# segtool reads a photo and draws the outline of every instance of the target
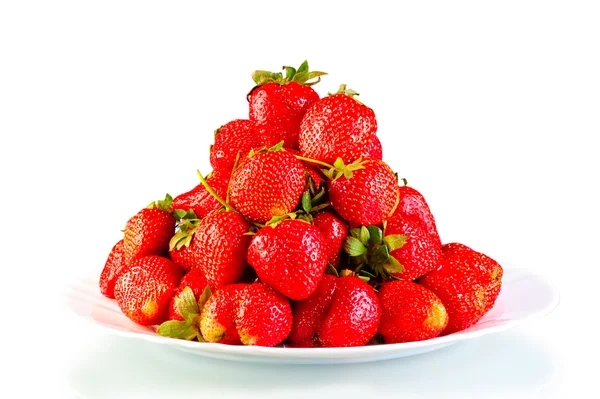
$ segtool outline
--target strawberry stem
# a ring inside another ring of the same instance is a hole
[[[206,188],[206,189],[219,203],[225,207],[227,211],[234,211],[234,208],[221,198],[210,186],[199,170],[197,170],[197,173],[202,185]]]
[[[318,164],[327,168],[330,169],[334,167],[333,165],[320,161],[309,158],[303,157],[299,155],[293,155],[299,160],[300,160],[313,163]]]

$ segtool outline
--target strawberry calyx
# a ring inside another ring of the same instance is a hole
[[[377,226],[363,226],[350,229],[350,234],[345,240],[343,244],[343,249],[350,256],[351,262],[356,266],[354,271],[357,275],[386,280],[395,279],[399,279],[393,274],[402,272],[405,270],[403,265],[395,258],[390,253],[406,244],[407,237],[399,234],[388,235],[384,237],[382,229]]]
[[[353,172],[357,170],[365,168],[365,163],[369,160],[363,160],[361,157],[351,163],[346,165],[340,156],[335,161],[333,165],[329,164],[325,162],[297,155],[294,156],[299,160],[312,163],[317,164],[324,167],[321,171],[326,177],[332,180],[336,180],[343,176],[348,179],[353,178]]]
[[[279,72],[274,72],[262,70],[257,70],[252,73],[252,78],[258,87],[270,83],[275,83],[283,85],[293,82],[303,85],[312,86],[320,81],[320,77],[327,74],[326,72],[316,71],[309,71],[308,62],[305,60],[297,69],[289,66],[283,66],[282,69],[285,73]]]
[[[148,210],[149,209],[154,209],[152,208],[160,209],[168,213],[172,213],[173,212],[172,205],[173,199],[171,195],[167,193],[164,199],[162,200],[154,201],[147,205]]]
[[[193,210],[185,211],[177,209],[172,213],[178,221],[176,232],[169,242],[169,249],[171,250],[175,249],[179,250],[183,247],[189,247],[195,231],[200,221]]]
[[[329,97],[330,96],[338,94],[342,94],[346,95],[350,97],[354,97],[360,95],[359,93],[352,89],[347,88],[346,84],[340,84],[340,85],[337,92],[333,93],[328,93]]]
[[[184,321],[174,320],[170,320],[161,324],[157,330],[157,333],[163,336],[187,340],[197,340],[200,342],[205,342],[201,334],[199,322],[200,315],[203,307],[206,302],[211,295],[210,287],[207,285],[197,301],[192,290],[189,286],[184,288],[175,298],[175,305],[178,313],[183,317]]]
[[[343,176],[347,179],[351,179],[353,176],[353,172],[357,170],[364,169],[365,167],[364,165],[366,161],[364,161],[360,158],[349,164],[345,165],[342,159],[338,157],[331,168],[321,170],[325,175],[332,180],[336,180]]]
[[[374,276],[364,272],[362,273],[356,271],[356,270],[346,269],[342,269],[337,276],[342,277],[354,276],[359,278],[365,282],[369,282]]]

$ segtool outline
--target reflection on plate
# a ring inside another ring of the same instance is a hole
[[[544,277],[524,269],[511,268],[509,264],[505,269],[502,289],[493,309],[475,325],[468,329],[457,333],[424,341],[395,344],[345,348],[274,348],[224,345],[220,344],[185,341],[160,336],[151,328],[135,324],[122,314],[116,302],[101,295],[97,283],[97,278],[84,280],[72,285],[67,292],[67,306],[76,314],[84,319],[113,333],[124,336],[153,342],[202,356],[239,361],[308,364],[353,363],[384,360],[409,356],[436,350],[455,343],[495,332],[503,331],[548,314],[555,309],[559,301],[559,294],[552,284]]]

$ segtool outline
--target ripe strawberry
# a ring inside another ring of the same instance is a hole
[[[246,266],[246,254],[252,237],[246,234],[250,231],[251,224],[242,217],[239,213],[228,210],[207,215],[200,223],[195,232],[195,237],[193,243],[193,249],[196,253],[195,257],[198,261],[198,266],[203,272],[212,289],[217,289],[236,282],[240,279]]]
[[[398,277],[407,280],[414,280],[439,267],[443,262],[443,257],[442,252],[436,237],[431,236],[424,228],[420,221],[414,217],[398,215],[388,220],[385,232],[386,236],[400,235],[405,237],[405,243],[398,248],[395,248],[390,251],[390,255],[396,259],[403,267],[403,271],[392,273]]]
[[[321,99],[308,108],[300,124],[299,146],[302,156],[331,164],[340,156],[345,163],[353,162],[368,152],[377,129],[377,123],[373,110],[352,97],[358,94],[351,90],[347,90],[345,85],[341,85],[337,93]]]
[[[335,290],[335,285],[338,278],[330,274],[325,274],[314,293],[306,299],[292,302],[292,310],[293,318],[292,329],[289,338],[291,345],[297,347],[317,347],[321,346],[317,333],[318,329],[327,316],[333,297]]]
[[[332,347],[362,346],[369,342],[377,332],[381,316],[381,308],[376,295],[372,287],[359,278],[354,276],[340,277],[336,283],[336,289],[328,315],[319,329],[318,334],[323,346]]]
[[[248,262],[255,270],[261,281],[287,297],[294,300],[305,299],[314,292],[323,276],[327,263],[327,247],[323,236],[318,228],[306,222],[299,220],[285,220],[274,226],[268,225],[261,229],[253,236],[247,255]]]
[[[171,260],[185,271],[189,271],[198,268],[199,263],[198,254],[194,249],[195,237],[195,231],[200,221],[192,210],[185,212],[181,210],[175,210],[173,214],[178,221],[176,233],[171,239],[169,243],[169,255]]]
[[[385,282],[377,294],[382,310],[382,316],[379,328],[379,332],[385,343],[398,343],[425,340],[438,336],[448,324],[448,315],[442,301],[432,292],[422,286],[407,280],[395,280],[393,281]]]
[[[189,237],[191,239],[188,245],[183,244],[179,247],[175,246],[171,247],[169,250],[170,259],[178,266],[184,271],[188,272],[199,267],[199,260],[196,252],[194,249],[195,245],[193,245],[194,241],[194,232],[191,232]]]
[[[172,200],[171,196],[167,194],[164,200],[151,203],[148,207],[143,209],[127,221],[124,231],[124,262],[127,264],[131,263],[134,258],[150,255],[160,255],[164,253],[168,250],[169,241],[174,234],[175,226],[175,220],[172,215],[172,210],[171,206]]]
[[[161,335],[180,339],[204,341],[200,332],[200,313],[211,294],[210,289],[207,285],[199,295],[195,295],[193,289],[189,286],[185,286],[182,290],[178,290],[177,294],[173,296],[172,301],[176,318],[164,322],[157,328],[157,333]]]
[[[283,342],[288,336],[291,330],[292,324],[292,313],[290,304],[287,298],[276,292],[264,284],[256,283],[247,286],[240,294],[240,302],[235,321],[236,326],[241,342],[245,345],[274,346]]]
[[[390,217],[394,210],[398,201],[398,184],[396,176],[389,166],[382,161],[369,159],[356,163],[346,166],[337,160],[334,166],[338,169],[347,171],[343,175],[332,177],[333,169],[328,172],[332,178],[328,182],[329,196],[332,207],[338,214],[353,226],[364,225],[378,225]]]
[[[198,184],[195,188],[185,193],[179,195],[173,199],[172,208],[178,210],[189,211],[191,208],[198,218],[202,218],[222,206],[206,189],[202,184]],[[206,179],[209,186],[220,196],[226,198],[231,171],[223,169],[218,169],[209,174]]]
[[[150,325],[157,324],[167,319],[169,302],[182,277],[181,270],[167,258],[152,255],[135,258],[117,279],[114,290],[116,300],[122,312],[133,321],[142,325]]]
[[[257,223],[265,223],[275,216],[280,216],[290,213],[298,204],[304,189],[306,180],[303,164],[290,153],[280,149],[276,146],[270,150],[256,153],[244,160],[232,174],[230,184],[230,201],[232,206],[250,220]]]
[[[249,107],[249,118],[255,125],[257,136],[263,145],[272,146],[284,140],[285,147],[298,148],[298,138],[300,122],[308,106],[319,100],[319,95],[309,86],[319,82],[307,83],[311,80],[325,74],[321,72],[309,72],[306,60],[297,70],[291,67],[284,67],[286,74],[263,71],[256,71],[251,75],[256,85],[248,95]]]
[[[234,345],[242,345],[235,322],[240,304],[242,291],[246,289],[247,284],[230,284],[219,289],[207,300],[202,310],[200,318],[200,327],[204,340],[211,342]]]
[[[368,158],[373,159],[382,160],[382,146],[380,141],[378,137],[374,135],[370,142],[365,151],[361,154],[362,158]]]
[[[195,298],[200,298],[208,283],[201,269],[194,269],[184,275],[174,293],[174,294],[169,303],[169,320],[178,320],[183,321],[184,319],[177,307],[177,298],[181,297],[183,291],[187,286],[191,289]]]
[[[419,279],[419,283],[433,292],[440,298],[446,309],[449,317],[448,325],[442,333],[444,335],[463,330],[474,324],[488,311],[492,308],[501,288],[501,280],[503,273],[503,269],[495,260],[464,245],[456,243],[443,245],[444,261],[442,266],[428,273]]]
[[[323,175],[319,172],[314,163],[302,161],[300,162],[304,165],[305,171],[305,175],[308,175],[314,184],[315,189],[319,189],[325,182]],[[296,156],[302,156],[298,150],[290,148],[284,148],[284,150]],[[309,181],[306,182],[309,183]]]
[[[227,123],[215,131],[214,145],[210,146],[210,162],[214,170],[218,170],[231,171],[234,167],[238,154],[241,159],[247,156],[252,149],[260,147],[260,142],[256,136],[254,129],[254,123],[249,120],[244,120],[238,119]]]
[[[314,215],[313,220],[313,225],[319,229],[324,237],[327,251],[327,262],[335,267],[340,263],[340,253],[344,240],[348,233],[348,227],[344,221],[329,210],[323,210]]]
[[[392,217],[393,218],[397,215],[414,217],[418,219],[428,233],[433,237],[437,244],[441,247],[441,242],[436,225],[435,220],[425,199],[422,194],[413,188],[405,185],[399,187],[399,200],[398,205]]]
[[[114,289],[115,283],[122,271],[125,265],[123,257],[124,259],[123,239],[120,239],[113,247],[110,252],[100,276],[99,283],[100,290],[103,295],[109,298],[114,298]]]
[[[375,335],[379,326],[381,315],[381,308],[373,288],[356,276],[348,276],[337,278],[325,277],[319,287],[315,298],[311,297],[294,304],[294,312],[293,328],[289,338],[293,346],[311,346],[338,347],[361,346],[367,344]]]

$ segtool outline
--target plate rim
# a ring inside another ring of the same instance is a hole
[[[65,303],[71,314],[86,323],[118,336],[135,339],[142,339],[146,341],[169,346],[190,353],[206,356],[222,354],[247,357],[249,361],[262,361],[270,359],[280,361],[333,361],[368,356],[391,354],[397,352],[440,347],[483,336],[508,330],[546,316],[553,312],[560,305],[560,294],[555,284],[544,274],[521,267],[511,267],[507,265],[503,268],[510,279],[503,281],[503,285],[509,282],[525,277],[535,278],[544,282],[551,294],[551,298],[543,308],[508,322],[471,331],[467,330],[422,341],[352,347],[314,348],[274,347],[234,345],[227,345],[216,343],[189,341],[166,337],[156,334],[122,330],[95,321],[78,313],[68,302],[76,299],[70,294],[78,285],[94,283],[99,277],[80,278],[68,285],[64,295]]]

